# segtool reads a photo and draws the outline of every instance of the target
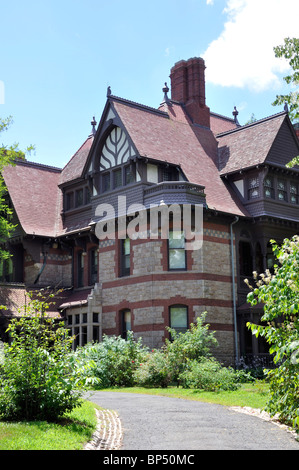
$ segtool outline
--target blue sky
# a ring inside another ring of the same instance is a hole
[[[257,120],[282,110],[271,105],[277,94],[287,91],[282,78],[287,72],[285,61],[274,58],[273,46],[281,44],[285,36],[298,37],[299,0],[171,0],[157,1],[115,0],[111,2],[100,0],[18,0],[11,2],[0,0],[1,29],[0,78],[0,117],[12,116],[14,122],[10,129],[0,136],[0,144],[9,145],[18,141],[21,150],[33,143],[36,149],[27,159],[53,166],[63,167],[90,133],[92,116],[99,122],[106,100],[106,91],[109,84],[115,95],[157,108],[163,98],[162,88],[166,80],[170,84],[169,75],[171,67],[179,60],[197,56],[204,57],[206,65],[206,102],[212,111],[231,117],[235,105],[239,111],[239,120],[242,125],[254,114]]]

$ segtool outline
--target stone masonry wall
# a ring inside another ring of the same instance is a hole
[[[169,325],[169,306],[179,304],[188,306],[188,323],[194,322],[199,315],[206,311],[206,322],[210,324],[210,328],[214,331],[219,344],[216,355],[229,356],[234,356],[234,329],[233,320],[231,262],[229,227],[209,224],[204,227],[204,238],[203,245],[201,250],[187,252],[187,271],[168,271],[168,261],[167,240],[141,240],[131,241],[131,276],[120,277],[118,268],[119,260],[118,240],[100,248],[99,261],[100,281],[102,281],[103,333],[109,334],[120,334],[121,328],[120,316],[123,309],[130,309],[132,316],[132,328],[136,337],[142,336],[144,343],[151,348],[160,347],[168,333],[164,328]]]

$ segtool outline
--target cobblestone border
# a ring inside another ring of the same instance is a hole
[[[122,445],[122,438],[123,436],[121,423],[120,419],[118,415],[115,411],[105,409],[103,410],[96,410],[96,414],[98,421],[97,428],[93,436],[92,435],[92,440],[85,445],[84,450],[119,450]]]

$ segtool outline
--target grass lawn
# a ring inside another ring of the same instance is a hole
[[[93,402],[83,401],[82,407],[77,408],[70,413],[61,421],[57,423],[41,422],[8,422],[0,421],[0,450],[79,450],[83,448],[84,444],[90,440],[96,426],[96,421],[95,408],[99,408]],[[120,391],[126,393],[139,393],[160,395],[220,404],[228,406],[246,406],[263,409],[268,399],[268,386],[260,381],[254,384],[243,384],[239,390],[227,392],[206,392],[189,389],[184,389],[176,387],[169,387],[166,389],[126,388],[121,388],[105,389],[111,391]]]
[[[95,430],[97,422],[95,412],[96,405],[90,402],[84,401],[82,407],[76,408],[72,412],[67,414],[63,420],[57,423],[52,423],[44,421],[28,422],[8,422],[0,421],[0,450],[79,450],[83,448],[84,444],[90,440]]]

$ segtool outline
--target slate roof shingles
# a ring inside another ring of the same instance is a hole
[[[212,131],[207,128],[191,124],[189,119],[179,104],[172,103],[169,113],[169,117],[135,107],[131,104],[120,102],[116,99],[113,104],[136,147],[140,155],[153,159],[179,165],[189,181],[193,183],[205,186],[208,206],[224,212],[240,215],[249,215],[245,209],[223,182],[220,177],[217,166],[218,164],[217,141]]]
[[[217,136],[219,143],[219,170],[222,175],[264,163],[270,150],[276,136],[285,118],[286,113],[281,113],[262,120],[258,121],[249,125],[241,127],[233,131]]]

